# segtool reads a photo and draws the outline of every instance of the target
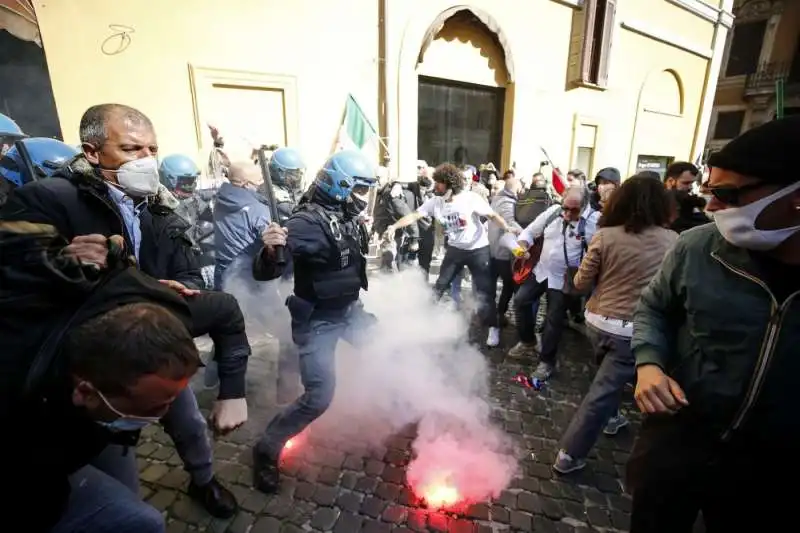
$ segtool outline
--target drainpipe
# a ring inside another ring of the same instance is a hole
[[[723,0],[719,13],[717,21],[714,26],[714,32],[712,44],[712,58],[708,63],[704,85],[703,95],[692,147],[692,161],[696,161],[703,153],[707,140],[708,130],[713,109],[718,81],[722,64],[728,32],[733,22],[732,11],[734,0]]]
[[[388,115],[389,111],[388,96],[388,77],[386,55],[387,57],[387,20],[388,4],[389,0],[378,0],[378,28],[379,32],[378,49],[378,131],[379,135],[384,142],[381,145],[380,151],[381,155],[381,162],[385,163],[390,156],[388,152],[389,140],[388,129]],[[392,161],[392,163],[388,165],[391,173],[391,168],[396,165],[396,161]]]

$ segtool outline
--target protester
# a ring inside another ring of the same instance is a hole
[[[163,533],[166,529],[160,512],[140,500],[138,489],[90,465],[96,455],[115,442],[128,448],[136,445],[138,430],[162,417],[186,387],[189,379],[201,363],[189,329],[193,323],[188,302],[174,291],[130,267],[121,254],[101,258],[107,268],[102,271],[61,251],[64,244],[52,226],[19,222],[0,222],[0,246],[4,267],[0,273],[0,335],[4,340],[0,356],[0,424],[15,431],[14,438],[0,439],[0,453],[12,459],[4,468],[4,479],[15,487],[0,499],[0,509],[5,516],[17,516],[21,528],[30,533],[107,532]],[[18,517],[35,502],[35,511]],[[118,251],[121,238],[109,240]],[[41,287],[40,291],[30,291],[31,284]]]
[[[513,243],[513,234],[505,233],[495,222],[490,222],[488,236],[490,245],[492,276],[492,283],[495,287],[498,279],[502,279],[503,285],[497,306],[498,323],[502,328],[507,322],[505,315],[508,310],[511,299],[517,288],[513,278],[511,249],[503,242],[504,238],[511,238]],[[504,219],[507,226],[513,229],[518,233],[522,231],[522,227],[515,221],[515,206],[517,202],[517,196],[521,189],[521,183],[516,177],[507,176],[504,182],[504,187],[493,200],[491,205],[492,209]],[[499,329],[497,342],[499,344]]]
[[[501,231],[507,232],[515,230],[477,194],[463,189],[463,175],[455,165],[444,164],[437,167],[433,177],[435,197],[428,200],[415,212],[403,217],[387,229],[387,235],[393,236],[396,231],[424,217],[432,217],[442,224],[447,238],[447,250],[434,289],[439,298],[445,293],[463,269],[467,267],[471,273],[479,301],[479,312],[485,325],[489,327],[487,346],[499,345],[499,326],[495,301],[495,286],[491,281],[491,257],[487,230],[479,217],[485,217],[498,225]]]
[[[700,174],[699,169],[693,164],[689,162],[679,161],[669,165],[665,174],[664,183],[668,190],[677,190],[689,192],[697,181]]]
[[[575,296],[569,289],[572,280],[564,278],[570,270],[579,266],[594,235],[599,214],[588,205],[588,193],[585,187],[578,185],[565,191],[563,205],[554,205],[544,212],[519,235],[519,247],[523,250],[528,250],[537,238],[543,237],[541,256],[532,273],[519,289],[515,297],[519,343],[509,351],[509,357],[529,357],[536,351],[535,332],[535,319],[538,302],[542,295],[547,294],[547,311],[543,333],[540,359],[533,376],[542,380],[548,379],[556,369],[556,355],[567,315],[567,309]]]
[[[58,173],[63,179],[38,180],[14,190],[0,212],[0,220],[50,224],[70,242],[63,250],[90,262],[102,261],[95,258],[98,249],[103,253],[108,237],[116,235],[122,238],[126,253],[133,257],[141,270],[186,297],[197,295],[203,281],[192,243],[184,236],[189,225],[174,212],[178,202],[159,182],[156,135],[149,119],[138,110],[119,104],[103,104],[88,108],[82,117],[79,131],[83,152]],[[237,511],[237,504],[234,495],[221,485],[213,473],[211,444],[207,435],[207,425],[191,389],[185,388],[162,420],[192,478],[188,493],[216,517],[229,517]],[[218,419],[237,427],[247,419],[243,377],[239,365],[249,357],[250,350],[237,302],[230,295],[215,295],[215,309],[206,310],[203,322],[211,315],[216,358],[220,363],[220,390],[215,409],[223,410]],[[131,486],[139,483],[135,458],[120,446],[111,447],[96,458],[95,464]]]
[[[670,203],[661,181],[635,176],[626,181],[607,201],[599,225],[574,280],[575,287],[583,292],[594,288],[586,307],[587,333],[600,366],[590,388],[561,440],[561,448],[552,468],[560,473],[565,474],[584,468],[588,454],[602,430],[606,435],[614,435],[629,422],[618,410],[624,385],[635,380],[635,366],[630,344],[633,327],[633,313],[641,292],[659,268],[665,254],[677,239],[677,235],[665,227],[669,224]]]
[[[707,188],[714,197],[706,208],[714,214],[714,222],[682,233],[643,295],[634,316],[635,327],[632,342],[637,368],[636,402],[646,416],[628,463],[626,484],[633,497],[631,533],[656,532],[690,532],[700,510],[708,533],[764,530],[765,517],[784,516],[795,502],[794,493],[784,485],[800,471],[792,459],[800,448],[800,405],[796,391],[800,365],[797,348],[800,334],[800,177],[796,171],[796,154],[800,152],[800,116],[770,121],[739,136],[709,158],[711,173]]]
[[[594,185],[594,190],[590,195],[590,201],[592,208],[598,211],[603,211],[603,207],[615,190],[620,187],[621,177],[619,170],[613,167],[607,167],[599,171],[595,178]]]

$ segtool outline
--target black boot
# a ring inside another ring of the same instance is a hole
[[[227,489],[213,476],[210,482],[201,486],[191,482],[188,489],[188,495],[202,506],[208,513],[217,518],[224,519],[232,517],[238,510],[238,505],[235,496]]]
[[[277,492],[280,482],[280,475],[278,461],[258,452],[254,446],[253,451],[253,480],[254,488],[264,493],[269,494]]]

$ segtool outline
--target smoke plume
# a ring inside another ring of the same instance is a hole
[[[378,445],[410,424],[417,424],[416,438],[412,446],[414,456],[407,470],[407,480],[418,496],[424,496],[435,486],[448,485],[458,490],[458,501],[480,501],[495,496],[508,485],[517,467],[509,437],[490,421],[489,388],[489,369],[486,359],[467,339],[468,325],[464,317],[447,306],[433,302],[431,289],[417,269],[396,274],[371,277],[369,290],[361,296],[366,310],[379,319],[357,348],[341,342],[337,351],[337,391],[333,406],[319,422],[324,431],[355,432]]]

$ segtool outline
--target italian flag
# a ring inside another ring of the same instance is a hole
[[[353,96],[350,93],[347,98],[343,122],[339,132],[336,147],[336,151],[349,149],[362,151],[371,160],[377,163],[379,151],[379,144],[380,140],[377,131],[373,126]]]

